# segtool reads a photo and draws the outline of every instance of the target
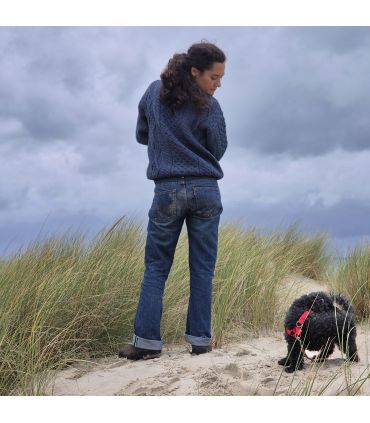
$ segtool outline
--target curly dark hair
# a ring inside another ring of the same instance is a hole
[[[161,101],[168,105],[172,110],[177,109],[189,102],[193,103],[198,110],[205,110],[208,106],[209,96],[199,88],[191,74],[191,68],[194,67],[201,72],[211,69],[214,63],[225,63],[226,57],[222,50],[212,43],[201,41],[203,42],[192,44],[186,53],[176,53],[169,61],[167,66],[160,75],[162,82],[160,95]]]

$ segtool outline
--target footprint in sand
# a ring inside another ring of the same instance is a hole
[[[109,369],[118,368],[116,367],[121,367],[128,364],[128,360],[120,360],[112,364],[107,366],[106,368]]]
[[[268,383],[272,382],[276,382],[276,379],[272,377],[267,377],[261,380],[261,382],[265,384]]]
[[[178,387],[176,383],[180,381],[180,379],[177,375],[173,377],[169,378],[164,377],[160,378],[156,377],[150,378],[146,380],[144,385],[141,384],[144,382],[137,379],[132,382],[123,389],[119,391],[114,394],[115,396],[124,395],[145,396],[164,395],[168,395],[173,393]]]
[[[69,376],[66,376],[65,379],[70,380],[75,380],[80,378],[86,374],[87,372],[88,371],[77,370]]]
[[[236,357],[241,357],[247,355],[254,356],[258,355],[257,354],[249,350],[244,349],[240,351],[235,354]]]
[[[236,363],[231,363],[229,364],[228,364],[224,367],[224,371],[230,374],[235,377],[240,377],[242,372],[242,371],[238,366]]]
[[[222,373],[219,372],[219,369],[203,369],[198,375],[195,379],[197,385],[198,395],[232,395],[232,389],[235,382],[227,378],[223,377]]]

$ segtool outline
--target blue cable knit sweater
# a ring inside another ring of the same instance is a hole
[[[224,175],[219,163],[227,147],[226,127],[224,117],[218,101],[213,97],[209,97],[209,109],[200,113],[196,111],[194,106],[190,104],[184,106],[173,113],[170,109],[160,101],[160,93],[161,81],[157,80],[150,84],[140,101],[138,106],[139,112],[136,130],[136,137],[139,144],[148,145],[149,164],[147,170],[147,178],[152,180],[164,178],[189,175],[194,176],[207,176],[212,178],[221,179]]]

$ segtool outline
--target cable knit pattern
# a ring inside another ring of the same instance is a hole
[[[217,100],[213,96],[209,97],[209,109],[201,113],[197,112],[194,106],[189,104],[173,112],[160,101],[160,91],[161,81],[157,80],[150,84],[139,103],[139,112],[136,130],[136,138],[139,143],[148,146],[149,164],[147,170],[147,178],[153,180],[167,177],[184,176],[206,176],[221,179],[224,175],[219,163],[226,150],[227,146],[226,126],[223,113]]]

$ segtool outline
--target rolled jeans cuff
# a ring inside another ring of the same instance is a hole
[[[191,344],[191,345],[198,346],[207,346],[211,344],[211,338],[205,337],[198,337],[187,334],[185,334],[185,340]]]
[[[163,342],[159,340],[153,340],[142,338],[134,334],[133,337],[132,341],[132,345],[138,348],[161,351],[162,350]]]

